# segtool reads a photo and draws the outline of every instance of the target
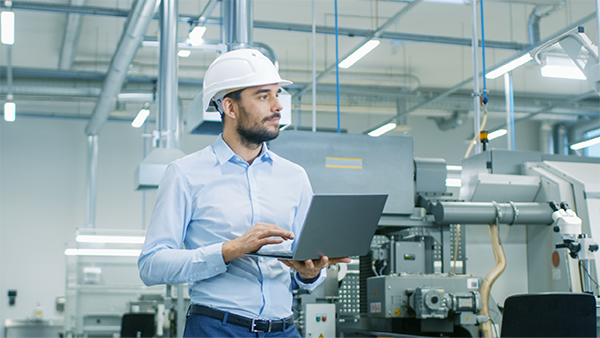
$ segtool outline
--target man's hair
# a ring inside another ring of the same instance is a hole
[[[228,98],[228,97],[235,101],[235,102],[239,102],[241,99],[241,94],[244,89],[241,89],[234,91],[225,95],[224,98]]]

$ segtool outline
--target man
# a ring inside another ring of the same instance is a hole
[[[312,196],[312,190],[307,175],[301,167],[270,152],[264,142],[278,137],[281,104],[278,98],[280,85],[292,83],[281,79],[273,64],[257,50],[245,49],[228,52],[216,59],[204,75],[203,104],[205,111],[211,104],[222,114],[223,132],[211,146],[176,161],[169,165],[159,186],[156,203],[138,264],[141,278],[147,285],[188,283],[192,305],[188,313],[184,337],[259,337],[256,331],[267,332],[260,337],[299,337],[292,318],[292,277],[300,287],[312,290],[324,280],[326,266],[340,262],[349,262],[349,258],[322,258],[317,261],[308,260],[303,262],[250,257],[245,254],[262,250],[289,248],[294,238],[300,233]]]

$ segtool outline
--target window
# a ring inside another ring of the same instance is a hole
[[[590,157],[600,157],[600,144],[595,144],[584,149],[584,155]],[[585,133],[584,134],[584,139],[589,139],[593,138],[598,137],[600,136],[600,128],[598,129],[592,130]]]

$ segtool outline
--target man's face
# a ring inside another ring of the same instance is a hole
[[[274,139],[278,136],[279,130],[280,111],[283,108],[278,98],[278,96],[281,91],[278,84],[251,87],[244,89],[241,94],[241,100],[237,103],[239,110],[236,129],[243,142],[258,145],[270,140]]]

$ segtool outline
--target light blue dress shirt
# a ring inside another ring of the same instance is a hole
[[[275,319],[287,317],[292,314],[291,276],[289,268],[276,259],[250,257],[234,259],[226,265],[222,255],[222,244],[242,235],[253,225],[259,222],[271,223],[291,232],[298,238],[305,219],[312,196],[312,189],[307,175],[303,168],[273,153],[263,144],[261,153],[250,165],[232,151],[220,135],[213,145],[173,162],[168,166],[159,186],[155,205],[143,249],[138,261],[141,279],[146,285],[188,283],[192,303],[205,305],[250,318]],[[318,280],[310,284],[302,283],[294,272],[294,278],[301,287],[312,290],[325,279],[327,270],[323,269]],[[292,241],[288,240],[281,244],[265,246],[261,251],[280,251],[285,248],[291,248]]]

